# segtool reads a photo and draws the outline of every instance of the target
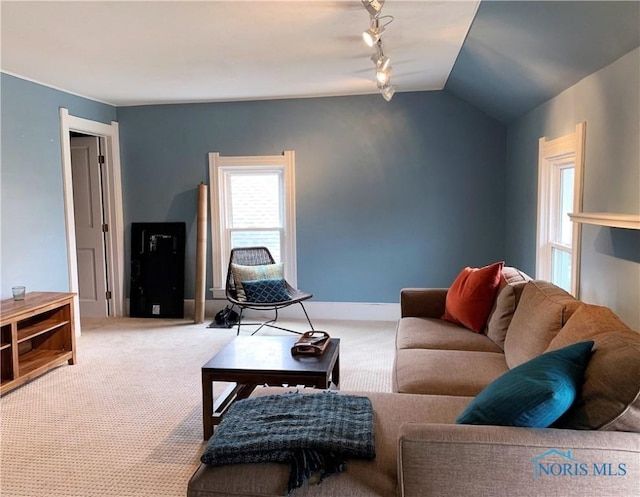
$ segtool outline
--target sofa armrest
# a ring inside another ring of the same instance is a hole
[[[401,313],[401,317],[416,317],[441,318],[444,313],[447,292],[448,288],[403,288],[400,293]]]
[[[539,495],[552,496],[600,497],[604,495],[637,496],[640,488],[640,433],[546,429],[531,429],[507,427],[443,424],[406,424],[401,427],[398,460],[398,476],[401,497],[426,497],[433,496],[464,497],[473,496],[510,497]]]

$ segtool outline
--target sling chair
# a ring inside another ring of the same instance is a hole
[[[283,277],[283,265],[276,263],[269,250],[265,247],[243,247],[231,249],[225,289],[227,301],[239,308],[237,327],[238,336],[242,325],[259,326],[252,334],[253,336],[264,327],[270,327],[298,334],[303,333],[276,325],[278,317],[278,310],[294,304],[300,304],[311,329],[314,329],[302,301],[312,298],[312,294],[306,293],[292,287]],[[245,309],[275,311],[275,317],[266,321],[257,323],[242,323]]]

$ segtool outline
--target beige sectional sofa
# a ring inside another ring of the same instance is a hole
[[[351,460],[345,473],[333,475],[318,485],[305,485],[291,493],[296,496],[401,496],[405,497],[504,496],[640,496],[640,333],[630,330],[607,308],[583,304],[549,282],[531,280],[515,268],[506,268],[484,333],[475,333],[442,319],[448,289],[404,289],[401,293],[402,316],[397,325],[396,356],[393,373],[393,393],[358,393],[371,398],[375,415],[376,458],[372,461]],[[502,374],[542,353],[585,340],[593,340],[595,344],[580,396],[554,427],[545,429],[455,424],[455,420],[479,392]],[[285,496],[289,467],[281,464],[244,464],[231,466],[211,467],[201,465],[188,484],[188,497],[239,496]],[[258,394],[268,394],[282,390],[267,388]]]

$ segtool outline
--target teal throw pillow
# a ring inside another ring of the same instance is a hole
[[[286,288],[284,279],[281,278],[277,279],[266,279],[245,281],[242,283],[246,296],[247,302],[260,303],[267,303],[282,302],[291,300]]]
[[[543,354],[516,367],[498,378],[481,391],[456,420],[457,424],[491,425],[542,428],[548,427],[564,414],[573,403],[581,388],[585,371],[592,353],[593,341],[585,341]]]

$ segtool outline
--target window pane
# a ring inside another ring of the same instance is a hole
[[[570,293],[571,291],[571,256],[570,252],[564,251],[556,248],[552,248],[552,271],[551,282]]]
[[[253,227],[281,227],[281,204],[280,175],[276,173],[261,173],[249,174],[230,174],[231,208],[229,223],[232,228]]]
[[[281,262],[280,236],[280,230],[266,231],[235,231],[231,230],[231,248],[257,246],[264,246],[268,248],[276,262]]]
[[[561,244],[572,247],[572,223],[567,213],[573,212],[574,182],[574,167],[569,167],[560,169],[560,203],[558,229],[559,229],[558,240]]]

